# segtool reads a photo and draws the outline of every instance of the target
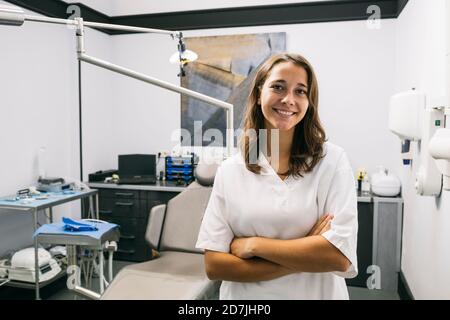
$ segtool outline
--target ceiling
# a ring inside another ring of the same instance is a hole
[[[174,12],[211,9],[228,8],[269,5],[276,5],[294,3],[300,3],[313,2],[310,0],[189,0],[185,1],[181,0],[166,0],[162,1],[146,0],[60,0],[69,3],[81,3],[95,10],[110,16],[136,15],[169,12]],[[328,0],[314,0],[314,2],[322,2]]]
[[[368,8],[374,5],[378,6],[381,19],[396,19],[407,4],[408,0],[294,0],[207,0],[166,0],[162,1],[144,0],[4,0],[16,5],[47,16],[66,19],[74,12],[73,8],[69,8],[69,4],[77,5],[82,18],[86,21],[179,31],[218,28],[241,27],[271,25],[310,23],[344,21],[367,20],[372,14]],[[111,35],[130,33],[123,31],[98,29]]]

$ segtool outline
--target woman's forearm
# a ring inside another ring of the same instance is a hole
[[[283,266],[297,272],[317,272],[346,271],[350,265],[350,261],[338,249],[322,236],[319,235],[289,240],[284,240],[256,237],[252,239],[251,251],[252,255],[256,256]]]
[[[242,282],[249,282],[270,280],[293,273],[293,270],[291,270],[278,264],[260,258],[246,259],[242,259],[231,254],[211,251],[207,251],[205,254],[205,265],[208,278],[212,280],[220,280]]]

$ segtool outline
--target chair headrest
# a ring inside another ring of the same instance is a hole
[[[217,169],[219,165],[215,163],[212,164],[200,163],[196,166],[194,173],[195,177],[196,178],[198,183],[203,186],[209,186],[213,185],[214,180]]]

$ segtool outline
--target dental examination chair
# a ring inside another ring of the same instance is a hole
[[[200,226],[211,192],[217,165],[199,164],[195,171],[196,181],[192,182],[184,191],[169,201],[167,205],[161,205],[153,207],[150,214],[146,232],[146,240],[152,248],[159,251],[159,257],[148,261],[127,266],[120,271],[101,296],[80,287],[73,289],[77,293],[94,299],[111,300],[137,299],[141,300],[152,299],[182,300],[209,299],[217,295],[220,281],[212,281],[207,278],[205,271],[203,250],[195,248]]]

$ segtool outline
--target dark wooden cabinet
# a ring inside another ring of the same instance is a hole
[[[372,195],[362,201],[358,200],[358,231],[357,244],[358,276],[354,278],[346,280],[347,285],[368,288],[367,282],[369,278],[376,277],[379,281],[374,282],[380,286],[371,289],[381,289],[387,291],[397,292],[398,279],[401,263],[401,245],[403,214],[403,201],[401,197],[379,197]],[[371,280],[371,286],[375,285]]]
[[[151,259],[151,249],[145,240],[145,235],[150,211],[152,207],[161,204],[166,204],[172,198],[179,194],[182,191],[173,191],[174,188],[169,188],[159,187],[158,190],[137,190],[129,189],[125,186],[118,186],[112,189],[110,185],[102,189],[100,184],[91,185],[92,188],[98,189],[99,193],[99,219],[120,225],[120,239],[118,243],[118,249],[114,256],[114,260],[119,260],[139,262],[146,261]]]
[[[347,286],[366,287],[366,283],[369,276],[366,272],[367,268],[372,265],[373,229],[373,203],[369,202],[358,202],[358,228],[357,249],[358,271],[357,277],[350,279],[346,279]]]

